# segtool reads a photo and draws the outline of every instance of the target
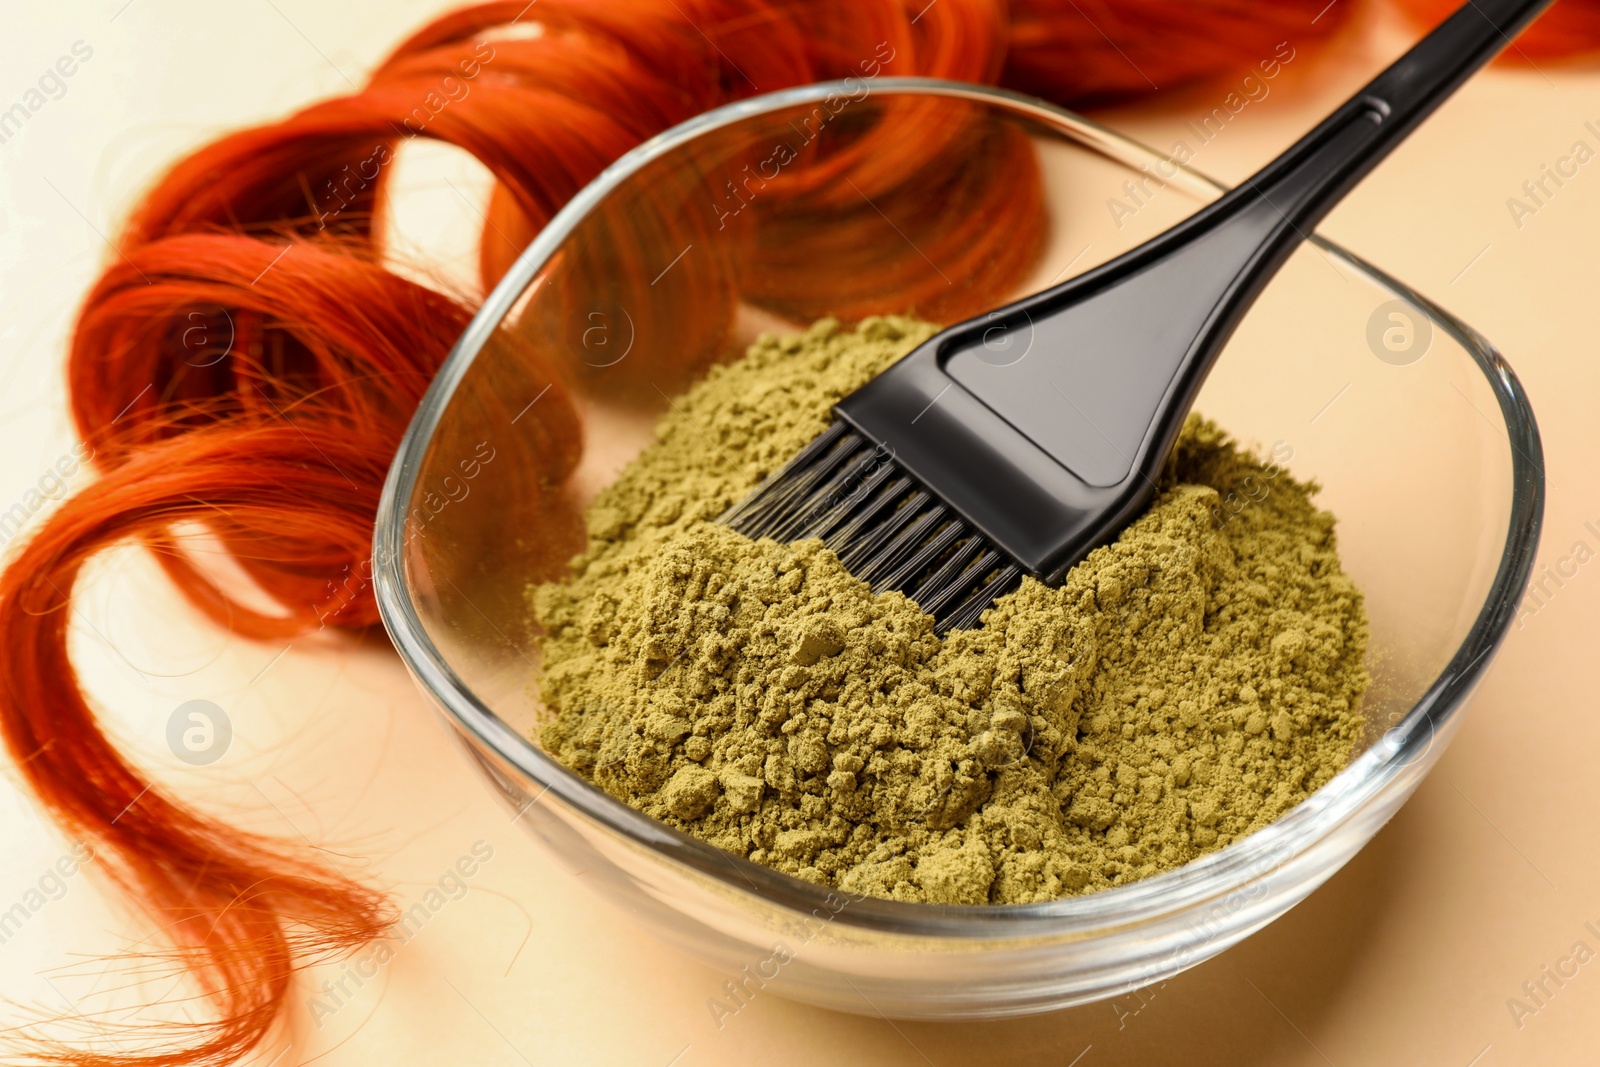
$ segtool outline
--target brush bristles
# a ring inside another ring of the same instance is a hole
[[[784,542],[820,537],[853,574],[870,585],[875,593],[898,589],[934,618],[938,633],[974,627],[990,604],[1019,586],[1024,571],[899,467],[891,454],[837,421],[744,500],[722,516],[720,522],[753,539],[768,538]]]

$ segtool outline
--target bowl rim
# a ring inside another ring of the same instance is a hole
[[[701,114],[646,140],[611,164],[555,214],[485,300],[442,365],[404,434],[383,487],[375,527],[371,565],[382,624],[417,682],[468,737],[541,788],[530,805],[550,792],[589,818],[630,840],[709,877],[732,891],[805,913],[827,906],[834,921],[887,933],[948,938],[1082,937],[1123,928],[1204,905],[1296,858],[1358,814],[1431,747],[1434,737],[1463,705],[1505,638],[1531,574],[1542,522],[1545,485],[1541,439],[1525,390],[1500,353],[1476,330],[1367,262],[1313,233],[1310,243],[1424,312],[1471,355],[1497,399],[1511,453],[1512,496],[1506,540],[1489,592],[1462,644],[1416,704],[1398,723],[1319,790],[1263,829],[1168,872],[1110,889],[1033,904],[938,905],[870,898],[822,887],[730,853],[652,819],[573,773],[498,717],[458,676],[430,637],[407,591],[404,551],[408,505],[433,435],[458,385],[501,319],[514,308],[527,286],[591,209],[638,170],[687,141],[758,115],[859,91],[861,80],[822,82],[752,97]],[[870,80],[871,92],[944,96],[995,104],[1039,120],[1129,166],[1171,158],[1046,101],[1003,89],[935,79],[886,77]],[[1227,188],[1180,163],[1178,176],[1164,180],[1208,196]]]

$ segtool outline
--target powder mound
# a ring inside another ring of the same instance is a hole
[[[1034,902],[1118,885],[1178,866],[1270,823],[1343,768],[1360,736],[1366,629],[1360,594],[1339,567],[1331,516],[1311,504],[1314,488],[1239,449],[1212,423],[1189,420],[1150,511],[1073,570],[1059,590],[1030,580],[988,612],[983,627],[938,639],[930,618],[898,592],[875,596],[819,542],[752,542],[712,521],[826,426],[832,404],[929,336],[934,327],[904,319],[873,319],[848,332],[829,320],[794,338],[762,338],[742,361],[715,369],[659,423],[656,440],[589,509],[591,541],[568,582],[534,586],[529,596],[544,634],[542,697],[551,713],[540,740],[566,765],[643,812],[728,850],[823,885],[894,899],[958,904]]]

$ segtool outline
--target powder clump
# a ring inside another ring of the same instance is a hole
[[[982,628],[937,637],[931,619],[898,592],[875,596],[819,542],[753,542],[713,521],[827,426],[832,405],[932,334],[931,325],[881,317],[848,332],[829,319],[794,337],[762,337],[743,360],[713,369],[657,426],[656,440],[588,510],[590,542],[568,581],[531,588],[545,669],[540,691],[550,713],[540,740],[566,765],[641,811],[725,849],[817,883],[899,900],[960,904],[1034,902],[1106,888],[1172,869],[1266,825],[1334,776],[1360,739],[1366,629],[1360,594],[1338,565],[1333,517],[1312,504],[1314,489],[1239,448],[1214,424],[1190,418],[1149,511],[1074,569],[1060,589],[1029,580],[990,609]]]

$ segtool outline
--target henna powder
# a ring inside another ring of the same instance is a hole
[[[794,337],[762,337],[741,361],[718,367],[673,404],[648,447],[588,509],[589,544],[567,580],[529,589],[542,655],[543,745],[567,766],[633,807],[721,848],[822,885],[893,899],[958,904],[1033,902],[1099,890],[1172,869],[1269,824],[1346,765],[1361,738],[1366,628],[1361,595],[1339,567],[1332,516],[1313,505],[1315,487],[1239,447],[1211,422],[1189,418],[1151,507],[1111,544],[1093,552],[1055,589],[1030,579],[991,609],[980,628],[937,637],[931,619],[899,592],[875,596],[819,542],[753,542],[714,521],[828,425],[832,405],[934,333],[935,327],[904,318],[872,318],[850,331],[829,319]]]

